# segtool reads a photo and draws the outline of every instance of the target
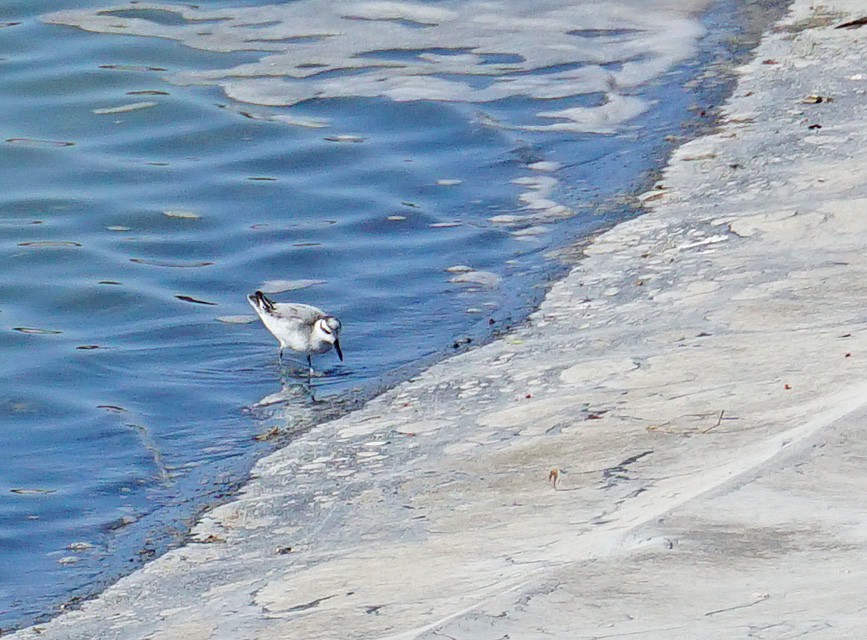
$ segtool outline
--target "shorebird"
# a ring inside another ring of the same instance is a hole
[[[342,362],[343,356],[339,340],[341,324],[337,318],[327,314],[317,307],[296,303],[276,303],[269,299],[260,290],[246,297],[265,326],[280,343],[280,360],[282,365],[283,350],[287,348],[306,355],[310,373],[313,371],[311,356],[326,353],[333,348]]]

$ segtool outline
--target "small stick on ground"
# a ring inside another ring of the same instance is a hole
[[[703,434],[709,433],[712,430],[720,426],[722,422],[725,411],[724,409],[719,412],[718,421],[712,426],[707,428],[702,431]]]

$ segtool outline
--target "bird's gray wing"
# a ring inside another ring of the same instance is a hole
[[[298,303],[276,303],[271,313],[274,317],[290,323],[297,323],[300,325],[313,325],[319,319],[324,317],[324,313],[315,307]]]

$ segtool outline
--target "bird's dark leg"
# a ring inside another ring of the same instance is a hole
[[[282,369],[283,366],[283,350],[282,346],[279,350],[279,362]]]
[[[308,383],[311,383],[312,381],[313,374],[313,370],[311,357],[308,353],[307,357],[308,367]]]

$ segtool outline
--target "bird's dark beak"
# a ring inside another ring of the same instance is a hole
[[[336,339],[334,343],[334,347],[340,360],[343,361],[344,359],[342,351],[340,346],[339,339]]]

